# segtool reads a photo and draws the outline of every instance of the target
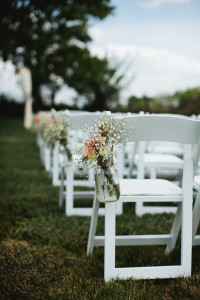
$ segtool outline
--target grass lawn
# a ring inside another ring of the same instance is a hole
[[[200,247],[193,247],[193,258],[192,277],[184,279],[148,280],[129,280],[125,281],[119,280],[105,283],[103,277],[103,259],[104,251],[103,247],[96,248],[92,257],[86,257],[86,248],[90,221],[90,217],[65,217],[64,208],[58,209],[58,200],[59,188],[52,186],[48,173],[44,171],[39,158],[39,152],[36,146],[36,138],[34,133],[26,132],[23,127],[23,121],[19,119],[0,119],[0,126],[0,299],[91,299],[166,299],[200,299]],[[180,246],[178,242],[176,248],[170,256],[164,256],[164,246],[130,247],[118,247],[116,253],[118,266],[168,264],[180,263]],[[156,216],[146,215],[142,217],[136,217],[134,213],[134,207],[127,203],[124,207],[124,214],[117,217],[117,233],[137,234],[154,232],[155,227],[158,233],[165,233],[169,231],[173,219],[172,215],[163,214]],[[104,228],[104,218],[99,216],[98,229],[98,234],[103,234]]]

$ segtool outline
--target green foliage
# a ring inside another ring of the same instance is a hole
[[[153,100],[152,98],[145,96],[144,96],[140,98],[135,96],[131,96],[128,100],[128,107],[127,105],[128,111],[129,111],[137,113],[141,111],[148,112],[150,113]]]
[[[172,95],[165,95],[155,98],[145,97],[147,96],[141,97],[131,96],[128,100],[128,104],[126,108],[118,107],[118,110],[123,111],[128,111],[132,112],[137,113],[141,111],[153,113],[172,113],[177,114],[190,115],[194,114],[196,115],[200,114],[200,87],[195,87],[197,88],[188,89],[185,91],[178,91]]]
[[[200,87],[197,88],[189,89],[183,92],[176,92],[172,97],[176,99],[178,99],[179,104],[178,106],[178,110],[180,114],[190,115],[195,114],[200,114]]]
[[[200,298],[200,247],[193,247],[193,262],[192,277],[183,279],[151,280],[118,280],[105,283],[103,277],[103,247],[95,248],[93,256],[86,257],[86,248],[90,221],[90,217],[65,216],[64,208],[58,209],[58,200],[59,188],[51,186],[51,180],[43,168],[40,161],[34,133],[26,132],[23,128],[23,121],[19,119],[0,119],[0,189],[1,193],[0,202],[1,206],[0,215],[0,299],[64,299],[92,299],[114,299],[118,300],[131,299],[191,299],[196,300]],[[179,242],[170,256],[165,256],[163,246],[130,247],[117,247],[117,266],[138,265],[172,264],[180,262],[180,247]],[[154,216],[148,214],[142,217],[137,217],[134,213],[134,205],[126,204],[123,215],[117,217],[117,234],[151,233],[156,229],[158,233],[166,233],[170,228],[173,219],[172,215],[165,214]],[[104,234],[104,217],[99,217],[98,223],[97,234]],[[86,205],[91,206],[91,200],[86,200]]]
[[[56,93],[63,81],[71,87],[76,89],[79,94],[88,97],[88,104],[94,107],[90,109],[105,109],[106,103],[109,99],[116,101],[120,90],[119,81],[120,76],[113,78],[116,72],[115,68],[111,68],[109,62],[106,58],[100,59],[91,55],[87,47],[88,42],[92,41],[88,33],[88,29],[89,25],[93,19],[98,19],[102,20],[115,9],[110,5],[110,0],[101,0],[97,1],[87,0],[53,0],[47,1],[27,0],[0,1],[0,32],[1,36],[0,45],[0,56],[4,61],[11,60],[17,67],[26,66],[31,69],[33,80],[33,95],[36,101],[36,109],[42,108],[41,93],[40,93],[42,85],[48,86],[51,91],[52,104]]]

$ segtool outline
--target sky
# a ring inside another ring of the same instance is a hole
[[[122,93],[127,96],[133,94],[137,96],[147,95],[150,96],[157,96],[161,94],[173,93],[177,90],[183,90],[200,85],[200,0],[113,0],[112,3],[116,8],[114,14],[101,23],[95,24],[90,31],[94,41],[91,45],[91,50],[98,55],[105,53],[110,57],[123,62],[126,80],[133,79]]]
[[[178,90],[185,90],[193,87],[200,86],[200,0],[112,0],[111,4],[116,7],[113,14],[109,16],[103,21],[91,20],[89,31],[93,40],[88,46],[92,53],[101,57],[107,55],[114,66],[120,64],[119,74],[124,73],[124,89],[121,95],[121,103],[125,103],[127,98],[132,95],[139,97],[143,95],[154,97],[164,94],[171,94]],[[17,85],[12,64],[3,65],[0,61],[0,93],[14,93],[15,97],[21,100],[22,94],[20,89]],[[64,88],[56,97],[58,103],[66,98],[71,99],[75,93],[71,90]]]

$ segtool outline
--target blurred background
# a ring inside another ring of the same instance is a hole
[[[81,109],[92,111],[108,109],[112,111],[131,112],[179,113],[187,115],[200,114],[200,0],[98,0],[50,0],[46,1],[32,0],[10,0],[0,2],[0,112],[1,116],[23,116],[25,99],[20,84],[19,71],[25,67],[31,70],[33,111],[56,109]]]

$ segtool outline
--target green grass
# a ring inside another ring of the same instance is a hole
[[[51,181],[41,164],[37,147],[35,134],[27,132],[23,129],[23,123],[21,119],[1,119],[0,124],[0,299],[99,299],[200,299],[200,247],[193,247],[193,258],[192,277],[184,279],[150,280],[131,280],[124,281],[120,280],[105,283],[103,277],[103,260],[104,251],[102,247],[96,248],[92,257],[86,257],[86,248],[90,221],[90,217],[65,217],[64,208],[58,209],[58,200],[59,188],[51,186]],[[172,254],[168,256],[164,256],[164,247],[159,246],[139,247],[120,247],[116,249],[117,261],[117,266],[168,264],[180,263],[180,244],[178,243]],[[117,234],[127,233],[127,234],[152,232],[156,229],[158,233],[165,233],[169,230],[173,219],[171,215],[164,214],[156,216],[146,215],[142,217],[136,217],[134,213],[134,206],[124,205],[124,215],[117,217]],[[97,234],[103,234],[104,228],[104,217],[99,217]]]

